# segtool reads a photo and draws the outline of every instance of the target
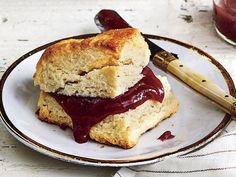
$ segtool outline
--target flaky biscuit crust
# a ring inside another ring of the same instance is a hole
[[[85,39],[71,39],[62,41],[47,48],[42,55],[36,67],[36,71],[34,75],[34,84],[40,86],[40,89],[46,92],[56,92],[67,95],[76,95],[97,97],[95,96],[104,97],[114,97],[120,94],[136,83],[137,83],[140,78],[140,74],[143,68],[148,64],[150,53],[148,46],[138,29],[130,28],[126,28],[127,29],[111,30],[97,35],[97,36]],[[91,87],[87,84],[90,80],[95,81],[99,79],[102,84],[92,85]],[[100,77],[104,70],[108,71],[113,74]],[[124,81],[123,74],[126,78],[127,82]],[[86,93],[83,91],[85,88],[88,92]],[[96,92],[96,90],[102,90],[102,92]],[[130,73],[126,71],[130,69]],[[139,77],[134,78],[135,75]]]

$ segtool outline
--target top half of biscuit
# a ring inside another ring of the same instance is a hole
[[[113,98],[125,92],[142,78],[141,70],[149,63],[150,52],[147,44],[138,29],[132,28],[125,28],[127,29],[111,30],[97,35],[97,36],[84,39],[74,39],[64,40],[49,47],[45,50],[36,66],[36,71],[34,75],[34,81],[35,85],[39,85],[41,90],[48,92],[55,92],[66,95],[74,95],[98,97],[108,97]]]

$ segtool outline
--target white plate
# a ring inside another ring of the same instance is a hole
[[[194,92],[180,83],[170,76],[156,68],[151,64],[149,65],[156,74],[167,75],[172,87],[172,89],[180,103],[180,108],[176,114],[163,122],[157,127],[141,136],[139,143],[134,148],[126,150],[112,146],[104,145],[91,141],[84,144],[79,144],[74,141],[71,129],[63,130],[56,126],[38,120],[35,114],[38,96],[39,92],[39,88],[34,87],[32,77],[34,73],[36,64],[44,50],[48,46],[53,43],[50,43],[32,51],[23,56],[10,66],[3,76],[0,85],[0,105],[2,121],[9,131],[20,141],[35,150],[55,158],[71,162],[88,165],[105,166],[124,166],[139,165],[157,162],[167,157],[183,154],[200,147],[210,141],[227,125],[230,120],[230,116],[225,114],[209,101]],[[205,75],[231,94],[235,96],[235,88],[232,80],[223,67],[214,59],[202,51],[194,47],[175,40],[151,35],[147,35],[151,40],[168,51],[178,54],[180,60],[185,64],[197,71]],[[161,134],[169,129],[175,136],[175,138],[163,142],[157,139]],[[88,36],[82,35],[75,38],[83,38]]]

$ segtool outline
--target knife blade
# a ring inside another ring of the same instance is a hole
[[[176,57],[176,56],[158,46],[154,43],[144,36],[145,40],[148,44],[151,52],[151,59],[154,65],[158,67],[164,71],[170,73],[185,84],[202,95],[206,97],[217,104],[223,110],[228,113],[234,116],[236,115],[236,99],[232,96],[228,94],[222,89],[218,86],[212,81],[208,79],[204,76],[192,70],[180,62]],[[112,29],[116,29],[127,28],[131,27],[115,10],[104,9],[97,13],[94,19],[95,23],[102,32]]]

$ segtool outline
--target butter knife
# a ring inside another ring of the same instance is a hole
[[[146,42],[148,43],[151,54],[151,59],[154,65],[166,72],[170,73],[185,84],[202,95],[214,102],[218,105],[226,112],[234,116],[236,115],[236,99],[232,96],[228,94],[222,89],[212,81],[208,79],[204,76],[194,71],[183,64],[177,59],[175,55],[172,54],[158,46],[147,38],[145,38]],[[112,29],[118,29],[131,27],[115,10],[104,9],[99,12],[95,16],[94,20],[99,29],[103,32]]]

